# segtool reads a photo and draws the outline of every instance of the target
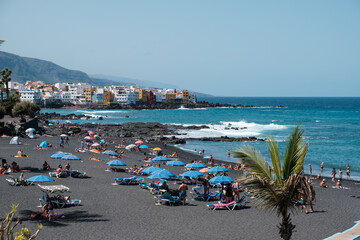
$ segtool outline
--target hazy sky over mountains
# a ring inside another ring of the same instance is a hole
[[[80,70],[90,74],[107,74],[174,84],[180,87],[211,94],[225,96],[360,96],[360,1],[339,1],[335,0],[305,1],[219,1],[200,0],[170,1],[163,0],[155,1],[123,1],[109,0],[105,1],[37,0],[0,0],[0,39],[6,40],[0,50],[24,56],[48,60],[70,69]]]

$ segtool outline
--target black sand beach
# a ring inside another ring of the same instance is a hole
[[[48,185],[62,184],[70,188],[70,197],[82,199],[82,205],[63,209],[55,209],[55,213],[62,213],[66,217],[50,222],[43,220],[33,220],[29,218],[31,212],[42,211],[38,206],[42,194],[38,186],[16,187],[10,186],[6,181],[7,175],[0,175],[1,186],[0,188],[1,196],[0,202],[2,218],[5,212],[9,211],[12,203],[19,203],[19,214],[23,220],[23,224],[35,231],[37,223],[41,223],[45,226],[37,239],[191,239],[280,239],[277,227],[280,220],[275,214],[267,214],[255,208],[250,198],[246,199],[251,202],[244,209],[233,211],[222,210],[214,211],[209,211],[206,206],[207,202],[193,201],[188,190],[187,206],[156,206],[154,196],[137,186],[112,185],[115,177],[130,177],[128,173],[105,172],[106,163],[87,160],[95,154],[84,153],[75,153],[75,147],[80,147],[80,137],[70,137],[70,145],[65,145],[64,149],[59,148],[59,137],[42,137],[35,139],[20,139],[23,145],[9,145],[10,138],[2,137],[0,141],[0,157],[5,158],[9,164],[14,160],[23,168],[40,168],[45,160],[54,168],[59,164],[65,165],[66,161],[49,158],[58,151],[71,152],[82,158],[80,161],[69,161],[72,168],[85,171],[90,178],[83,179],[71,178],[56,178],[55,182],[43,184]],[[350,188],[346,190],[329,188],[325,189],[319,187],[319,181],[314,180],[314,187],[316,191],[316,202],[314,208],[315,212],[307,214],[300,213],[292,215],[292,222],[297,226],[292,239],[322,239],[343,231],[353,226],[355,221],[360,219],[360,185],[345,180],[343,185]],[[142,165],[143,153],[126,151],[123,160],[130,168],[135,164]],[[180,161],[189,162],[199,157],[169,146],[162,152],[169,153],[175,151],[180,152]],[[56,146],[47,150],[38,150],[34,149],[43,139]],[[20,148],[29,156],[25,158],[10,157],[16,154]],[[163,165],[163,167],[177,174],[181,173],[181,167],[171,167]],[[24,174],[28,178],[40,173],[31,171]],[[101,159],[107,160],[111,158],[101,154],[95,155]],[[150,147],[162,147],[160,143],[150,143]],[[179,186],[169,182],[169,187],[174,189]],[[231,172],[230,176],[235,177],[239,173]],[[13,177],[18,177],[20,173],[12,173]],[[327,183],[332,187],[331,179],[327,179]],[[114,145],[109,145],[108,149],[114,150]],[[112,139],[119,143],[120,139]],[[40,174],[48,175],[48,171]],[[144,182],[152,182],[146,178]]]

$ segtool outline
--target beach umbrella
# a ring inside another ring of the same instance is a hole
[[[143,144],[143,141],[139,140],[134,143],[139,145]]]
[[[126,145],[125,149],[130,151],[132,149],[138,146],[134,145],[136,144],[131,144],[127,146]]]
[[[39,146],[42,148],[48,148],[48,146],[47,141],[42,141],[44,142],[41,142]]]
[[[170,161],[170,159],[166,157],[160,156],[153,158],[152,161]]]
[[[106,163],[106,165],[111,166],[124,166],[128,165],[124,162],[119,160],[112,160],[114,161],[110,161]]]
[[[93,138],[89,136],[85,136],[87,137],[84,137],[84,139],[88,140],[92,140]]]
[[[197,177],[202,176],[205,174],[198,171],[188,171],[183,173],[179,176],[186,177]]]
[[[66,123],[71,123],[71,121],[70,120],[66,120]]]
[[[100,151],[96,149],[92,149],[92,150],[89,151],[95,153],[96,153],[100,154]]]
[[[68,134],[73,134],[74,132],[73,131],[69,131]]]
[[[209,181],[210,183],[215,184],[221,183],[222,184],[226,183],[230,183],[234,182],[234,179],[230,178],[232,177],[224,176],[218,176],[211,178]]]
[[[95,143],[90,146],[95,147],[100,146],[100,144],[99,143]]]
[[[160,170],[158,171],[152,172],[152,175],[146,178],[151,179],[166,179],[177,176],[173,173],[167,170],[162,169],[164,170]]]
[[[211,156],[205,156],[202,158],[207,159],[211,158],[209,157]]]
[[[151,166],[152,167],[148,167],[142,170],[141,173],[148,174],[156,171],[163,170],[163,169],[159,167]]]
[[[102,152],[102,154],[113,156],[118,156],[118,152],[117,154],[116,152],[109,150]]]
[[[204,173],[205,173],[210,169],[208,168],[202,168],[202,169],[198,171]]]
[[[183,166],[187,165],[183,162],[178,160],[173,160],[175,161],[170,161],[166,163],[166,165],[171,166]]]
[[[186,168],[206,168],[207,166],[205,164],[201,163],[193,163],[188,165],[187,164]]]
[[[230,171],[226,168],[221,166],[217,166],[215,167],[214,167],[208,170],[207,172],[210,173],[216,173],[222,172],[226,172]]]
[[[90,131],[89,134],[89,136],[94,136],[96,134],[94,132]]]
[[[49,124],[47,125],[49,126],[53,126],[53,124],[51,123]]]
[[[100,142],[104,144],[105,144],[105,140],[103,139],[101,139]]]
[[[60,137],[67,137],[69,135],[65,134],[61,134]]]
[[[59,159],[67,155],[70,155],[67,153],[61,152],[57,152],[59,153],[56,153],[50,156],[50,158],[57,159]]]
[[[157,148],[152,149],[156,151],[161,151],[163,149],[157,147]]]
[[[81,158],[75,155],[66,155],[61,158],[63,160],[81,160]]]
[[[98,138],[99,138],[99,135],[96,135],[93,137]]]
[[[51,178],[52,177],[41,175],[36,175],[38,176],[34,176],[26,180],[29,182],[50,182],[55,180]]]
[[[147,149],[149,147],[146,145],[140,145],[139,148],[142,149]]]

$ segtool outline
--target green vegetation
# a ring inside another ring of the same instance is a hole
[[[5,107],[0,106],[0,119],[1,119],[5,116],[6,112],[6,111]]]
[[[13,116],[17,116],[30,115],[28,116],[33,117],[40,111],[40,107],[37,104],[28,102],[26,101],[22,101],[24,102],[16,103],[16,104],[13,108],[12,112]]]
[[[277,212],[278,216],[282,216],[282,221],[278,227],[281,238],[289,240],[295,227],[291,222],[289,210],[297,210],[298,199],[301,194],[309,200],[311,196],[310,187],[305,176],[303,174],[303,163],[308,150],[308,143],[304,143],[303,131],[298,125],[289,137],[285,151],[285,155],[281,166],[278,143],[272,138],[268,138],[268,149],[271,159],[273,168],[267,163],[261,152],[250,146],[244,146],[235,152],[235,157],[241,158],[241,162],[247,166],[248,171],[251,176],[247,178],[240,179],[241,182],[253,191],[252,196],[253,196],[257,207],[261,208],[268,212]]]
[[[17,205],[12,204],[12,211],[6,214],[6,218],[1,222],[0,229],[0,240],[8,239],[17,240],[32,240],[36,238],[40,232],[43,227],[40,223],[37,230],[34,234],[31,234],[31,230],[27,228],[24,226],[17,232],[15,232],[15,228],[20,224],[22,223],[20,217],[17,217],[17,220],[14,224],[13,220],[17,211],[18,205]]]

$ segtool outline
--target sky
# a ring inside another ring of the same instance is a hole
[[[5,40],[0,50],[23,56],[51,61],[66,68],[83,71],[89,74],[104,74],[173,84],[180,88],[220,96],[265,96],[284,97],[331,96],[360,97],[360,1],[355,0],[341,1],[336,0],[270,1],[243,1],[183,0],[179,1],[157,0],[108,0],[104,1],[42,0],[0,0],[0,39]]]

